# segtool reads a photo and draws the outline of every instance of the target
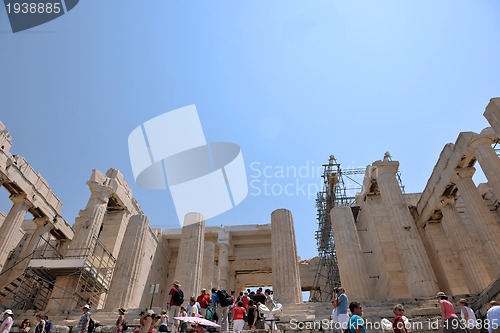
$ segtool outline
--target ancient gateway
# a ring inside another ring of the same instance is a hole
[[[206,227],[204,222],[191,224],[191,220],[204,220],[202,213],[187,213],[185,227],[177,229],[152,229],[121,173],[113,168],[104,173],[94,169],[88,182],[90,198],[72,226],[60,215],[62,204],[41,175],[35,171],[25,158],[11,154],[12,138],[0,122],[0,184],[11,194],[12,206],[8,212],[0,214],[0,306],[12,308],[19,312],[30,310],[42,311],[54,315],[67,314],[87,303],[95,309],[114,311],[119,307],[133,309],[165,306],[172,281],[181,280],[185,296],[196,295],[202,287],[241,291],[247,287],[272,286],[277,300],[290,308],[302,301],[302,293],[323,284],[314,282],[320,261],[316,258],[298,260],[292,214],[287,209],[278,209],[271,213],[268,224]],[[500,192],[500,160],[493,148],[500,138],[500,98],[490,100],[484,115],[491,125],[480,133],[461,132],[455,142],[445,146],[423,192],[407,194],[402,192],[396,178],[399,162],[386,158],[374,162],[366,168],[363,187],[352,206],[335,206],[330,214],[341,282],[352,300],[373,301],[381,299],[425,300],[441,291],[454,295],[467,295],[476,302],[476,308],[498,295],[500,271],[500,217],[498,211]],[[477,165],[483,170],[488,182],[477,186],[471,181]],[[158,293],[149,293],[156,288]]]

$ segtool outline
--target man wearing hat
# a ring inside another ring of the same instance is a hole
[[[90,318],[91,314],[89,310],[90,308],[91,307],[87,304],[85,304],[82,309],[83,313],[80,318],[78,324],[76,333],[86,333],[87,331],[88,325],[90,322]]]
[[[211,301],[211,299],[209,295],[207,293],[205,288],[204,288],[202,289],[201,290],[201,294],[197,297],[196,301],[200,306],[200,312],[204,319],[205,317],[206,319],[206,314],[208,306]]]
[[[169,293],[170,298],[169,299],[168,314],[170,319],[169,324],[169,330],[174,333],[178,325],[178,320],[174,319],[174,317],[178,317],[180,312],[180,308],[183,303],[177,300],[179,293],[183,293],[180,287],[181,287],[179,280],[175,280]]]
[[[12,319],[13,314],[12,310],[8,309],[4,311],[3,317],[3,321],[0,327],[0,333],[9,333],[13,323],[13,317]]]

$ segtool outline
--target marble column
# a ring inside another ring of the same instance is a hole
[[[476,230],[480,240],[490,260],[491,266],[491,271],[495,277],[500,273],[500,244],[497,239],[500,239],[500,230],[495,218],[482,198],[472,179],[475,169],[473,168],[456,169],[457,176],[457,183],[458,191],[463,200],[467,213],[474,224],[474,229]]]
[[[108,186],[103,185],[97,182],[89,181],[87,183],[91,191],[91,195],[85,209],[80,211],[79,215],[75,220],[75,236],[71,242],[67,254],[72,256],[90,254],[91,250],[90,248],[94,246],[94,242],[93,238],[98,236],[103,220],[105,216],[110,195],[112,194],[112,189]]]
[[[475,140],[473,144],[477,145],[476,148],[476,158],[480,165],[483,172],[488,180],[488,184],[492,189],[495,194],[496,198],[500,201],[500,159],[494,150],[491,145],[493,141],[489,138],[481,138]]]
[[[219,289],[224,289],[229,292],[227,289],[228,287],[228,275],[229,263],[228,259],[229,255],[229,242],[220,241],[218,242],[219,252],[218,260],[219,280]]]
[[[272,212],[271,217],[271,234],[272,256],[272,268],[273,290],[274,296],[277,301],[283,303],[302,303],[302,293],[295,234],[292,213],[286,209],[279,209]]]
[[[149,220],[143,215],[135,215],[130,218],[123,240],[126,245],[122,247],[117,258],[116,264],[106,303],[106,308],[116,308],[120,307],[129,308],[138,308],[143,294],[143,290],[146,286],[149,271],[151,268],[146,266],[150,261],[145,259],[147,236],[149,229]]]
[[[191,212],[186,214],[180,242],[174,279],[180,281],[186,302],[192,297],[196,298],[201,288],[201,279],[202,275],[205,229],[205,217],[200,213]]]
[[[0,228],[0,271],[2,270],[9,254],[12,249],[16,247],[17,244],[12,243],[12,240],[15,239],[14,234],[18,233],[25,218],[31,203],[27,199],[26,194],[16,194],[9,196],[13,203],[13,205],[5,218],[4,222]]]
[[[354,218],[350,207],[342,206],[337,206],[331,210],[330,217],[332,224],[332,230],[334,237],[335,245],[338,261],[338,265],[340,276],[341,284],[345,289],[351,299],[362,300],[370,299],[368,276],[365,265]]]
[[[129,210],[125,208],[124,209],[108,212],[106,212],[102,225],[102,229],[99,235],[99,240],[114,257],[117,258],[123,243],[123,239],[125,231],[127,227],[130,216]]]
[[[36,224],[36,228],[31,236],[30,240],[22,250],[20,258],[23,258],[29,255],[36,250],[36,245],[42,245],[41,241],[42,242],[48,242],[50,239],[50,232],[53,228],[53,224],[50,222],[48,217],[44,216],[45,217],[39,217],[32,220]],[[43,237],[43,240],[40,238]]]
[[[202,275],[201,282],[202,280],[201,287],[206,289],[209,294],[212,287],[216,287],[216,284],[214,283],[215,253],[215,243],[211,241],[207,241],[204,245],[203,262]]]
[[[458,257],[463,269],[467,286],[471,294],[477,294],[487,287],[491,280],[484,262],[481,258],[474,256],[474,242],[472,239],[473,235],[469,234],[462,220],[455,207],[455,198],[443,198],[441,210],[443,215],[442,225],[446,234],[450,237],[456,251]]]
[[[396,174],[400,163],[396,161],[378,161],[372,164],[376,166],[375,175],[380,190],[380,194],[388,213],[392,229],[393,235],[408,288],[412,297],[427,297],[435,294],[439,290],[437,280],[426,252],[421,238],[396,178]]]

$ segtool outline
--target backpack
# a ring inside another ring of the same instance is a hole
[[[94,320],[90,317],[88,325],[88,333],[94,333],[95,331],[95,324]]]
[[[172,296],[172,298],[173,302],[177,305],[181,305],[184,301],[184,295],[183,291],[179,288],[178,287]]]
[[[122,330],[123,332],[128,330],[128,325],[126,321],[124,322],[123,322],[122,326]]]
[[[226,290],[222,289],[217,291],[217,295],[219,299],[220,304],[224,307],[229,306],[233,304],[233,300],[231,296],[228,294]]]

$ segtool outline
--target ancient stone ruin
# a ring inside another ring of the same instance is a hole
[[[89,201],[71,226],[60,214],[62,204],[43,177],[22,157],[11,154],[12,138],[0,122],[0,183],[10,194],[13,207],[5,214],[0,212],[0,306],[13,309],[18,313],[40,311],[50,314],[58,325],[73,326],[83,304],[90,304],[102,325],[113,324],[117,307],[125,307],[132,312],[152,306],[158,308],[165,307],[172,281],[181,280],[186,297],[197,295],[201,289],[220,288],[237,291],[256,286],[272,286],[275,299],[285,305],[280,327],[286,330],[291,319],[306,321],[328,318],[331,308],[328,302],[332,295],[325,292],[313,303],[302,304],[302,291],[317,291],[331,276],[317,276],[322,264],[318,258],[298,260],[292,214],[289,210],[279,209],[270,213],[269,224],[223,226],[219,227],[206,226],[202,212],[186,214],[185,227],[177,229],[152,228],[121,173],[113,168],[104,173],[94,169],[87,183],[90,191]],[[483,305],[500,293],[500,217],[498,212],[500,193],[500,160],[494,148],[500,138],[500,98],[490,100],[484,115],[491,125],[480,133],[461,132],[455,143],[445,145],[423,193],[402,193],[396,175],[400,163],[387,157],[369,165],[365,171],[363,187],[352,204],[332,207],[330,214],[340,280],[350,299],[367,303],[368,317],[391,317],[391,304],[404,301],[414,317],[436,316],[437,308],[431,299],[439,290],[455,297],[467,296],[475,308],[484,312]],[[489,182],[476,186],[471,178],[478,164]],[[33,218],[26,219],[28,211]]]

